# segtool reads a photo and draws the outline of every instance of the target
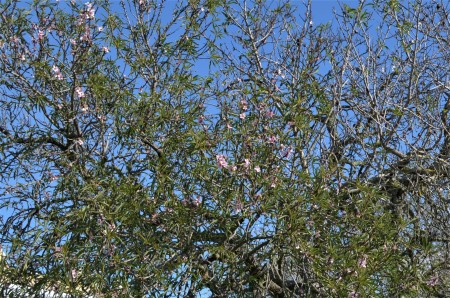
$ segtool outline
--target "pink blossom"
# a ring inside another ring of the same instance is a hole
[[[76,23],[79,27],[81,25],[85,22],[85,18],[84,14],[83,14],[79,15],[79,16],[76,22]]]
[[[274,73],[284,79],[286,76],[282,71],[281,69],[277,69],[276,73]]]
[[[367,266],[367,260],[368,256],[367,255],[363,255],[363,257],[358,260],[358,267],[362,268],[366,268]]]
[[[233,128],[228,122],[227,125],[227,129],[232,130]]]
[[[58,80],[60,80],[60,81],[64,79],[63,75],[59,72],[60,73],[56,73],[54,77]]]
[[[258,174],[259,172],[260,174],[261,170],[259,166],[255,166],[254,169]]]
[[[73,279],[77,279],[78,275],[78,273],[76,269],[72,269],[71,272],[71,274]]]
[[[246,114],[245,113],[241,113],[239,116],[240,119],[245,120],[246,116]]]
[[[98,28],[97,28],[99,32],[102,32],[104,30],[103,26],[98,26]]]
[[[90,19],[94,19],[95,17],[95,10],[93,9],[89,9],[88,12],[88,18]]]
[[[19,42],[19,38],[16,36],[14,36],[10,38],[11,41],[16,44]]]
[[[94,19],[95,17],[95,10],[92,6],[92,3],[89,3],[89,2],[85,4],[87,8],[87,18],[90,19]]]
[[[230,170],[234,172],[235,171],[237,170],[237,166],[236,165],[232,165],[231,167],[230,165]]]
[[[70,44],[71,42],[72,46],[75,46],[77,43],[75,39],[70,39]]]
[[[269,145],[270,144],[274,144],[276,143],[278,138],[275,136],[270,136],[268,140]]]
[[[78,97],[81,98],[85,97],[85,93],[83,92],[82,88],[78,86],[78,87],[75,88],[75,91]]]
[[[44,36],[45,32],[44,34],[44,31],[40,30],[38,32],[38,39],[39,41],[43,40]]]
[[[246,100],[244,99],[243,98],[240,102],[242,106],[242,110],[246,111],[248,108],[248,104]]]
[[[116,225],[113,223],[108,223],[108,228],[113,231],[116,229]]]
[[[196,207],[197,207],[201,204],[201,200],[200,197],[198,197],[193,201],[195,202],[193,202]]]
[[[90,41],[91,39],[91,38],[88,32],[87,32],[80,37],[80,41]]]
[[[237,212],[238,213],[242,211],[242,204],[240,200],[241,199],[237,199],[235,205],[235,212]]]
[[[437,274],[433,276],[427,281],[427,285],[433,287],[437,285],[439,281],[439,277]]]
[[[228,162],[227,164],[226,157],[224,155],[220,154],[218,155],[216,155],[216,159],[218,163],[220,169],[221,168],[227,168],[228,166]]]
[[[265,114],[267,116],[265,117],[271,118],[276,114],[272,111],[271,110],[267,110]]]
[[[105,46],[102,47],[103,52],[108,53],[110,52],[109,48]]]
[[[248,168],[249,167],[250,163],[249,159],[244,159],[244,168]]]
[[[59,67],[58,67],[55,65],[52,66],[52,70],[54,73],[54,78],[58,80],[63,80],[63,76],[60,71]]]

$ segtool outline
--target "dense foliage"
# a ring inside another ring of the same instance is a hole
[[[448,297],[450,293],[449,205],[450,171],[450,8],[446,1],[361,1],[359,5],[337,7],[334,21],[327,24],[316,23],[311,3],[295,5],[289,1],[232,1],[222,0],[156,1],[145,0],[77,2],[3,0],[0,4],[0,242],[5,255],[0,261],[0,281],[5,291],[11,283],[33,293],[51,289],[78,297],[209,297]]]

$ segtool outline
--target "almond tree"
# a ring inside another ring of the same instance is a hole
[[[72,2],[6,0],[1,3],[0,42],[0,168],[1,245],[5,254],[0,260],[0,281],[5,295],[13,284],[16,290],[32,293],[52,290],[77,297],[366,297],[446,297],[449,293],[449,221],[450,93],[448,79],[449,5],[443,2],[422,2],[377,1],[337,7],[335,18],[330,24],[315,24],[312,2],[297,6],[288,1],[115,1]]]

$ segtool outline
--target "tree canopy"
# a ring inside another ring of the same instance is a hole
[[[0,6],[0,242],[4,254],[0,261],[0,283],[5,290],[12,283],[33,294],[47,288],[76,297],[446,297],[450,294],[450,199],[450,8],[447,1],[363,1],[337,5],[333,21],[325,24],[316,23],[312,2],[207,0],[167,1],[136,0],[77,2],[3,0]]]

